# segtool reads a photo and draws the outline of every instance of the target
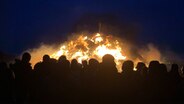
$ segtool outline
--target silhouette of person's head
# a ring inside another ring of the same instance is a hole
[[[178,75],[179,74],[178,70],[179,68],[177,64],[172,64],[170,73],[173,75]]]
[[[43,62],[48,63],[50,60],[50,56],[48,55],[44,55],[43,58]]]
[[[103,72],[101,73],[105,73],[108,74],[106,73],[111,74],[109,73],[113,74],[117,72],[116,63],[114,61],[114,57],[112,55],[108,54],[104,55],[102,58],[101,69],[99,69]]]
[[[156,74],[158,71],[160,67],[160,63],[157,61],[151,61],[149,64],[149,73],[154,74]]]
[[[78,63],[76,59],[72,59],[71,63],[71,67],[74,67],[78,65]]]
[[[138,62],[137,67],[136,65],[137,72],[141,72],[142,71],[144,67],[146,67],[144,63],[142,62]]]
[[[99,62],[95,59],[91,58],[89,61],[89,69],[94,71],[98,71],[100,63],[99,65]]]
[[[179,66],[176,64],[172,64],[170,74],[169,75],[171,79],[175,84],[179,84],[181,80],[181,77],[179,73]]]
[[[96,67],[100,64],[99,63],[96,59],[91,58],[89,61],[89,66],[93,66]]]
[[[29,63],[30,59],[31,59],[31,55],[27,52],[25,52],[22,56],[22,62],[27,63]]]
[[[160,64],[160,70],[161,74],[166,74],[167,72],[167,68],[165,64]]]
[[[102,63],[110,64],[114,64],[115,62],[114,61],[114,57],[112,55],[108,54],[107,54],[103,56],[102,59]]]
[[[80,63],[78,63],[77,59],[72,59],[71,63],[70,67],[71,65],[71,70],[75,71],[74,70],[76,71],[79,70],[77,71],[81,70],[82,66]]]
[[[172,71],[178,70],[178,65],[176,64],[172,64],[171,68],[171,72]]]
[[[134,65],[133,61],[129,60],[128,60],[124,62],[122,66],[122,69],[123,73],[132,73],[133,71]]]
[[[60,63],[67,60],[66,56],[64,55],[63,55],[59,57],[58,62]]]

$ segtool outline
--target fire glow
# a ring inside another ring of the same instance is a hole
[[[83,60],[89,60],[90,58],[94,58],[98,60],[99,61],[101,61],[102,57],[106,54],[110,54],[115,57],[115,62],[117,66],[118,69],[122,69],[121,68],[122,61],[126,60],[127,57],[126,57],[118,40],[112,38],[114,37],[110,36],[104,36],[98,33],[92,36],[87,36],[81,35],[78,37],[72,40],[65,43],[66,44],[61,45],[60,49],[52,54],[51,55],[52,58],[58,59],[61,55],[65,55],[68,59],[68,60],[77,59],[79,63],[82,63]]]
[[[123,38],[118,38],[114,36],[110,35],[100,34],[99,33],[93,34],[87,33],[83,33],[81,34],[72,34],[74,35],[68,37],[68,41],[64,41],[66,42],[59,44],[61,45],[51,44],[41,44],[36,48],[25,50],[31,53],[31,57],[32,55],[31,60],[30,62],[33,68],[36,63],[43,61],[42,60],[43,55],[47,54],[48,55],[52,58],[58,59],[61,55],[65,55],[70,62],[73,59],[77,59],[80,64],[83,60],[87,60],[87,62],[90,58],[94,58],[100,62],[102,62],[102,57],[106,54],[110,54],[114,57],[116,65],[118,72],[122,72],[121,67],[124,61],[127,60],[132,60],[134,61],[134,65],[139,62],[144,62],[147,66],[151,60],[157,60],[163,63],[169,62],[163,58],[161,54],[157,47],[152,44],[147,44],[143,47],[138,45],[139,44],[133,44],[128,41],[121,39]]]

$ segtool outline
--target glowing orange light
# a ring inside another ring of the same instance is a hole
[[[52,54],[51,57],[54,58],[58,59],[61,55],[66,55],[66,56],[69,60],[76,59],[77,59],[80,64],[82,61],[83,60],[88,60],[91,58],[95,58],[99,61],[101,61],[101,58],[106,54],[110,54],[113,56],[114,56],[116,64],[117,64],[117,68],[120,69],[122,64],[121,62],[127,58],[123,53],[122,49],[120,46],[119,41],[111,38],[108,38],[108,36],[102,36],[102,35],[98,33],[93,36],[89,37],[90,36],[85,36],[81,35],[77,38],[66,43],[60,47],[60,49]]]

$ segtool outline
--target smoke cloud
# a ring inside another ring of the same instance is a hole
[[[42,61],[42,59],[43,55],[48,54],[49,55],[53,54],[56,50],[56,45],[41,44],[40,45],[40,46],[36,48],[32,49],[29,49],[26,51],[30,52],[30,53],[32,57],[31,56],[31,61],[32,67],[38,62]]]

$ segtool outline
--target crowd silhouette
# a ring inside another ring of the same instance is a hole
[[[25,52],[23,55],[21,60],[15,58],[15,62],[9,65],[7,63],[3,62],[0,63],[0,104],[58,104],[62,103],[67,104],[82,104],[80,103],[91,104],[128,103],[169,103],[184,102],[184,78],[180,76],[184,75],[184,67],[180,70],[177,64],[172,64],[171,68],[169,72],[165,64],[161,63],[158,61],[154,60],[150,62],[148,68],[143,62],[139,62],[136,66],[137,71],[132,70],[135,68],[133,61],[129,60],[123,62],[122,67],[122,71],[120,74],[116,68],[116,64],[112,55],[107,54],[102,58],[102,62],[100,63],[95,59],[92,58],[88,61],[84,60],[82,64],[78,63],[76,59],[74,59],[70,62],[63,54],[58,60],[50,58],[50,55],[44,55],[42,61],[37,63],[32,69],[30,61],[31,57],[29,53]]]

